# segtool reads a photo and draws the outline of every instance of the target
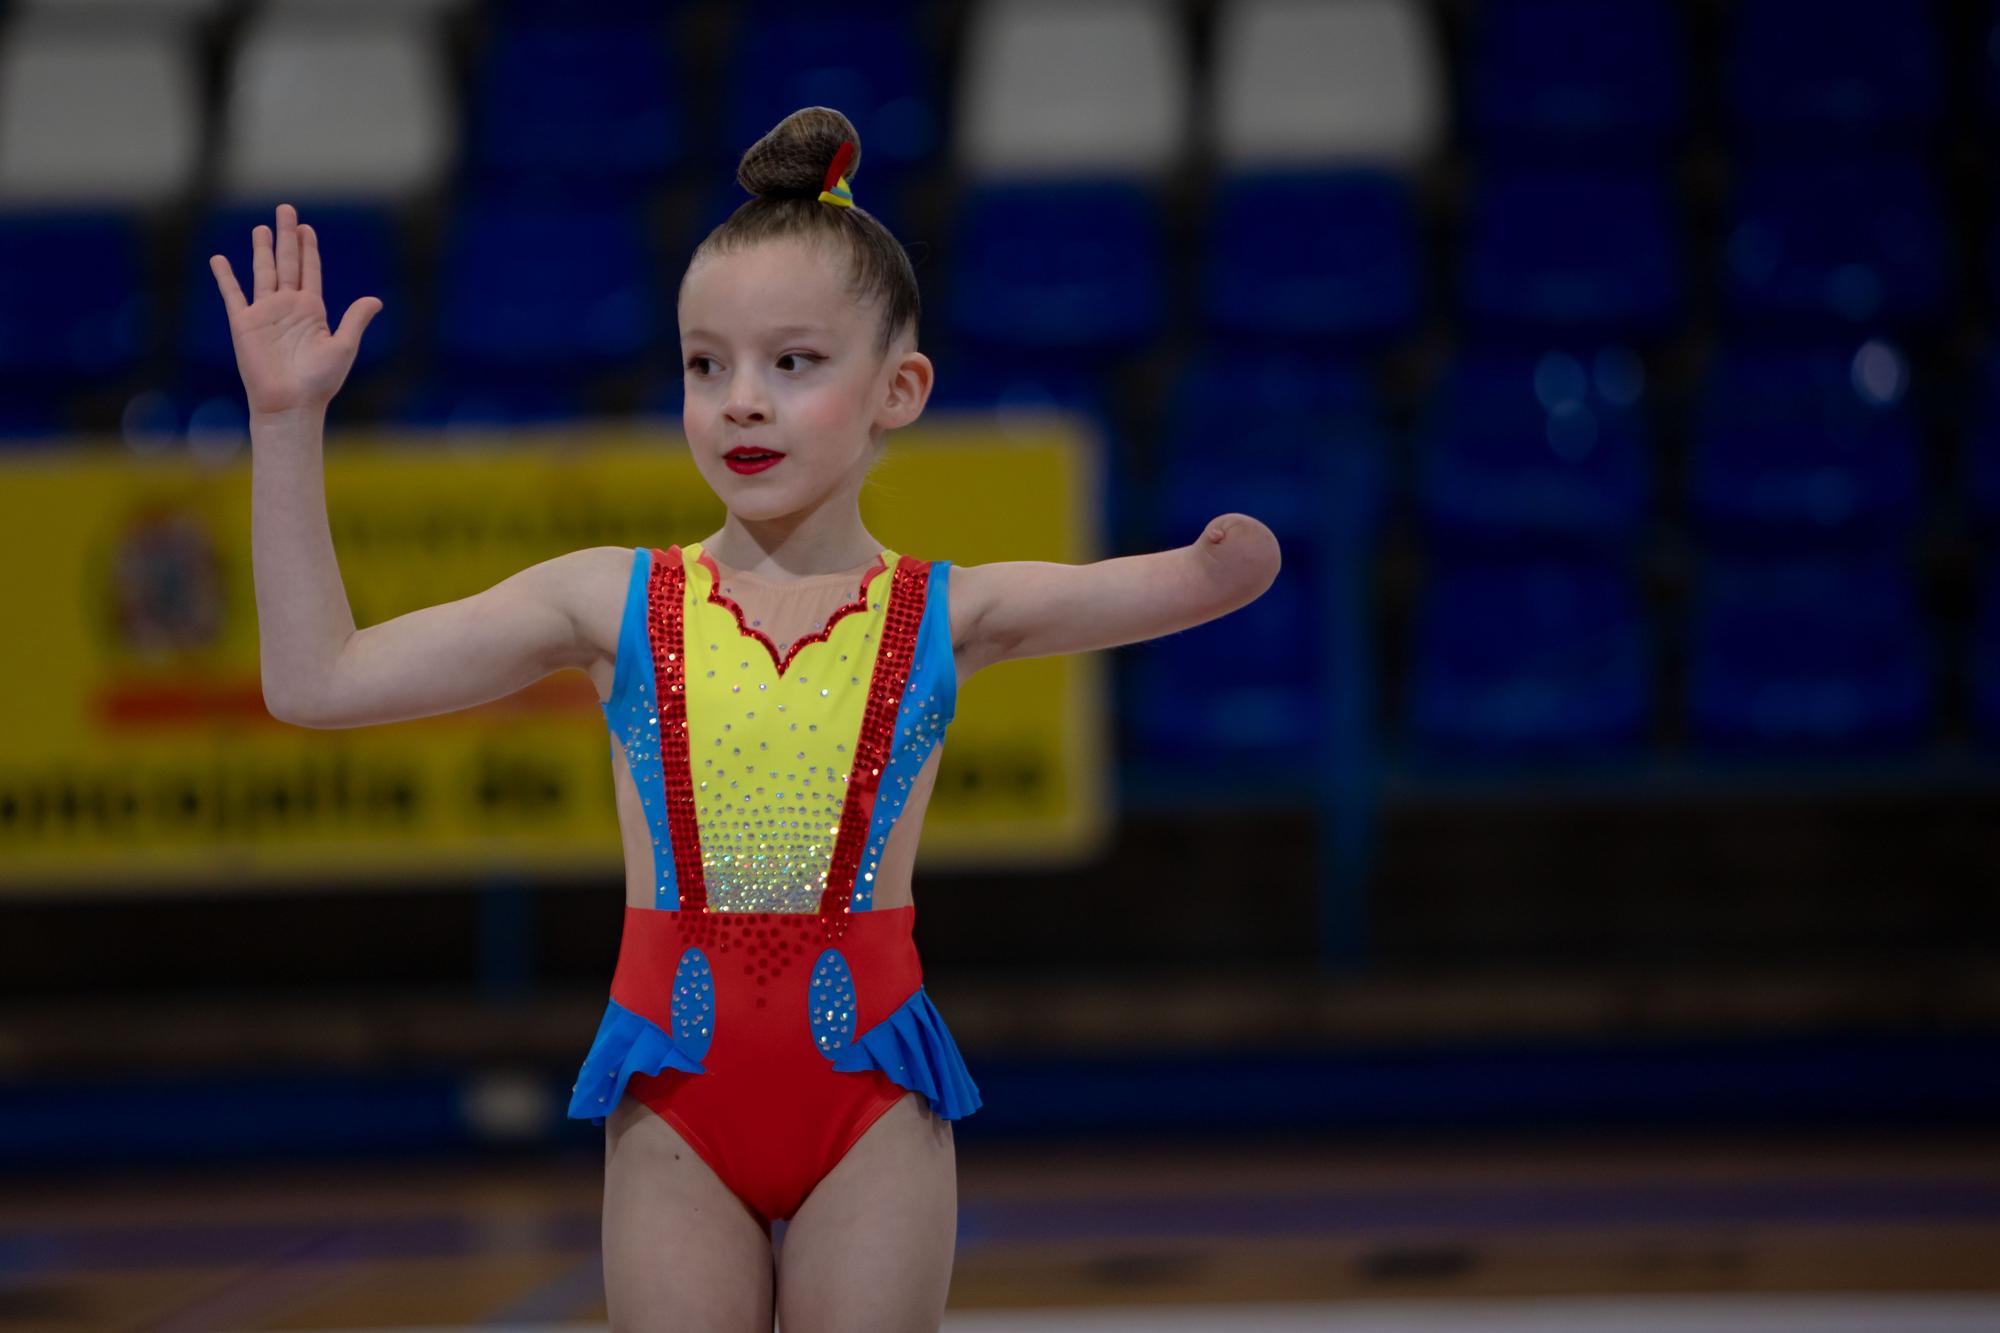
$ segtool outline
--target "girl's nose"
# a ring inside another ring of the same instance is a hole
[[[762,423],[768,421],[768,413],[760,398],[736,393],[729,398],[723,410],[725,418],[737,425],[745,425]]]

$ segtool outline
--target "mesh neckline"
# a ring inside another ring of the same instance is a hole
[[[855,582],[883,561],[883,556],[879,553],[868,562],[845,571],[788,578],[771,577],[740,570],[722,564],[704,547],[700,547],[700,554],[712,562],[724,581],[740,579],[769,586],[784,587],[808,585],[837,580]]]

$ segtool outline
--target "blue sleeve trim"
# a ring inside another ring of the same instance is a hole
[[[643,658],[650,665],[650,645],[647,625],[651,554],[649,547],[635,548],[623,609],[611,693],[604,705],[615,712],[626,700],[634,672]]]
[[[650,628],[650,589],[653,549],[641,546],[635,550],[622,619],[611,696],[601,704],[609,727],[622,745],[648,825],[653,851],[655,907],[667,910],[679,909],[679,892],[666,804],[663,762],[660,752],[654,654]]]
[[[958,682],[954,649],[951,634],[950,598],[949,593],[952,562],[947,559],[934,562],[932,573],[933,581],[927,601],[933,616],[919,632],[928,642],[921,650],[933,662],[937,681],[934,693],[947,723],[954,717]]]

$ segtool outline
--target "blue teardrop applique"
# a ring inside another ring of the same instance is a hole
[[[689,947],[684,953],[677,967],[673,985],[671,1012],[674,1040],[697,1060],[704,1058],[711,1043],[714,1024],[714,991],[712,971],[704,953],[697,947]]]
[[[818,1050],[829,1059],[851,1043],[855,1027],[856,995],[853,979],[844,957],[837,949],[829,948],[822,953],[816,963],[810,980],[808,996],[810,1025],[813,1039]]]

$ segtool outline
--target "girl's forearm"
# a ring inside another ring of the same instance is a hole
[[[276,718],[306,718],[342,649],[356,629],[333,547],[324,488],[323,437],[326,405],[251,416],[253,574],[258,617],[262,689],[267,708]]]

